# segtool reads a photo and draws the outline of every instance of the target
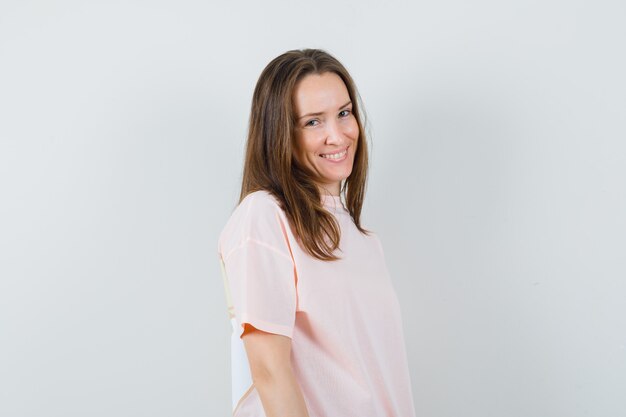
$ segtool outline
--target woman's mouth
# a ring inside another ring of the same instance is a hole
[[[320,156],[328,160],[336,162],[344,160],[347,154],[347,150],[348,148],[347,146],[344,150],[334,153],[324,154],[320,154]]]

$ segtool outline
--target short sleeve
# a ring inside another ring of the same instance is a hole
[[[243,334],[245,323],[249,323],[256,328],[270,333],[279,334],[292,338],[297,304],[296,300],[295,269],[291,257],[266,243],[248,237],[239,247],[232,251],[224,261],[224,267],[227,281],[230,291],[233,313],[238,326],[238,337]]]

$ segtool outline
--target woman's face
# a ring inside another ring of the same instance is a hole
[[[332,71],[321,74],[311,74],[306,76],[296,84],[293,99],[296,121],[294,155],[299,163],[307,167],[315,174],[319,186],[324,188],[328,191],[320,190],[325,194],[329,192],[333,195],[339,195],[342,180],[348,177],[352,170],[355,152],[359,135],[359,128],[355,117],[352,112],[352,105],[348,91],[342,79]]]

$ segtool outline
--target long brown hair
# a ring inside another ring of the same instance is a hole
[[[270,192],[279,202],[304,250],[315,258],[328,261],[341,259],[333,253],[340,243],[340,228],[334,216],[325,209],[321,201],[321,195],[311,173],[296,161],[293,154],[296,118],[293,102],[293,94],[296,84],[307,75],[333,72],[343,80],[353,104],[352,111],[360,128],[351,175],[343,181],[340,193],[345,196],[345,204],[354,223],[360,232],[367,235],[371,232],[360,225],[360,217],[365,192],[368,169],[368,151],[364,126],[365,114],[360,111],[361,100],[354,81],[344,66],[326,51],[318,49],[289,50],[273,59],[262,72],[258,80],[253,94],[241,190],[239,202],[252,192],[263,190]]]

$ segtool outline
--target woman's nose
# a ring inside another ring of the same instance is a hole
[[[343,141],[343,134],[340,125],[337,121],[334,121],[328,124],[326,142],[328,144],[341,144]]]

